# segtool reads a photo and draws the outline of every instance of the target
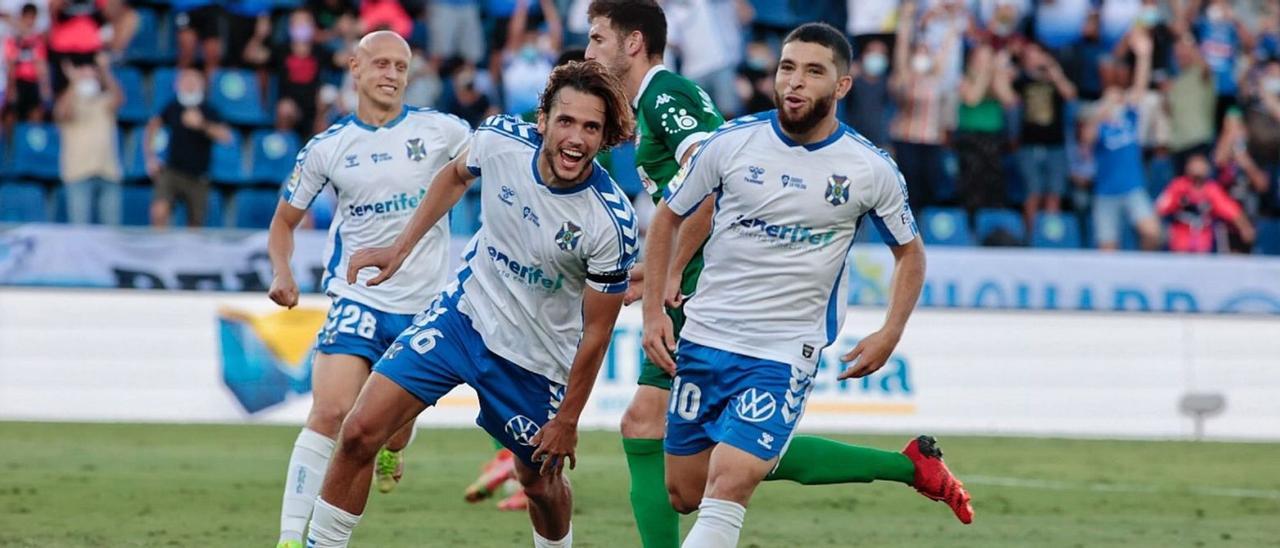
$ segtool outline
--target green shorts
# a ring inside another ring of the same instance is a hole
[[[646,356],[642,360],[638,382],[639,385],[651,386],[670,391],[674,378]],[[673,336],[678,341],[680,332],[685,320],[683,310],[667,308],[667,314],[672,319],[673,327]],[[672,359],[676,356],[672,352]]]
[[[641,363],[639,378],[637,382],[640,385],[651,386],[670,391],[674,379],[645,355]],[[699,276],[702,269],[703,263],[701,249],[692,259],[682,273],[681,290],[686,302],[693,294],[696,289]],[[685,320],[685,316],[682,308],[673,309],[667,308],[667,314],[672,319],[673,329],[673,336],[678,342]]]

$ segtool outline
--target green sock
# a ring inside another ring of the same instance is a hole
[[[877,480],[894,481],[910,485],[914,483],[915,466],[908,457],[901,453],[857,446],[814,436],[796,436],[791,441],[777,468],[766,480],[788,480],[807,485],[816,485],[846,483],[867,483]]]
[[[497,451],[504,449],[504,447],[500,441],[493,437],[490,438],[493,444],[494,450]]]
[[[677,548],[680,544],[679,515],[670,505],[665,485],[663,441],[659,439],[624,439],[623,443],[631,478],[630,501],[640,537],[645,548]]]

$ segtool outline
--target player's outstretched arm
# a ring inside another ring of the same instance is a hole
[[[583,334],[571,367],[565,394],[555,417],[546,423],[532,441],[537,447],[533,455],[533,461],[542,463],[540,474],[561,473],[566,459],[571,470],[576,466],[576,456],[577,428],[580,416],[590,396],[605,354],[611,340],[616,320],[623,303],[624,293],[605,293],[587,287],[583,295]]]
[[[891,247],[896,261],[890,287],[890,299],[885,322],[881,329],[862,339],[853,350],[841,358],[843,362],[853,364],[838,376],[840,380],[864,377],[880,369],[887,361],[900,339],[910,316],[919,298],[923,284],[926,264],[924,249],[921,238],[917,237],[905,244]]]
[[[646,237],[645,254],[645,289],[642,308],[644,320],[642,347],[649,359],[669,373],[674,374],[675,364],[670,354],[676,350],[672,324],[663,307],[669,281],[669,269],[672,262],[674,235],[685,220],[669,208],[664,199],[658,205]]]
[[[291,257],[294,250],[294,231],[304,218],[305,210],[293,206],[282,199],[278,205],[269,226],[268,237],[268,255],[274,271],[274,275],[268,295],[271,300],[281,306],[291,308],[297,305],[299,297],[299,288],[293,277],[290,264]]]
[[[423,201],[414,213],[404,230],[391,246],[358,250],[350,258],[346,277],[348,284],[356,284],[359,270],[369,267],[379,268],[380,273],[366,283],[370,287],[378,285],[392,276],[425,234],[459,201],[476,177],[466,167],[467,150],[464,150],[437,172]]]

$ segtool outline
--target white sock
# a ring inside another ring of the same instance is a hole
[[[281,510],[280,541],[302,540],[304,529],[311,514],[313,505],[320,492],[329,461],[335,448],[335,441],[305,427],[296,439],[289,463]]]
[[[745,507],[731,501],[709,498],[704,498],[700,504],[697,520],[682,544],[682,548],[731,548],[736,547],[745,516]]]
[[[317,498],[309,527],[306,547],[311,548],[346,548],[354,528],[359,521],[361,516],[351,514],[326,502],[321,498]]]
[[[572,524],[564,537],[558,540],[549,540],[539,535],[535,528],[533,531],[534,548],[571,548],[572,544]]]

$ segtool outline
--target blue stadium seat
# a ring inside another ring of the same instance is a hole
[[[120,65],[112,69],[115,78],[120,86],[124,101],[117,113],[118,120],[127,123],[143,123],[150,117],[153,112],[148,102],[147,95],[144,90],[142,74],[138,69],[125,65]]]
[[[1254,252],[1259,254],[1272,255],[1280,255],[1280,219],[1260,219],[1257,225],[1257,234]]]
[[[1035,219],[1034,233],[1032,237],[1033,246],[1043,248],[1079,248],[1082,244],[1082,238],[1080,228],[1076,218],[1070,214],[1041,212]]]
[[[145,226],[150,225],[149,210],[153,192],[150,186],[127,184],[122,188],[122,224],[126,226]]]
[[[251,166],[250,179],[257,183],[279,184],[289,176],[300,148],[299,138],[293,132],[280,132],[268,130],[258,130],[253,133],[251,139]]]
[[[926,208],[922,213],[919,225],[924,237],[925,243],[933,245],[956,246],[969,246],[975,244],[968,226],[967,216],[964,210],[959,208]]]
[[[175,92],[174,87],[176,79],[176,69],[169,67],[159,67],[152,72],[151,91],[151,100],[152,114],[158,114],[175,98]]]
[[[270,123],[271,117],[264,107],[262,98],[259,91],[256,77],[252,71],[236,69],[226,69],[215,72],[210,87],[210,104],[228,122],[239,125],[266,125]]]
[[[0,184],[0,222],[45,222],[49,221],[47,206],[44,189],[39,183],[16,182]]]
[[[154,10],[143,8],[135,8],[138,19],[138,27],[134,36],[125,49],[125,60],[132,62],[152,62],[158,58],[163,56],[161,39],[162,35],[158,16]]]
[[[27,177],[45,180],[59,180],[59,132],[53,124],[21,123],[15,126],[13,138],[13,174],[19,177]]]
[[[263,229],[268,227],[277,205],[279,196],[276,190],[256,189],[249,189],[238,190],[233,197],[234,209],[234,228]]]
[[[227,184],[241,184],[248,181],[243,163],[242,142],[239,132],[233,130],[231,142],[223,143],[215,142],[211,152],[210,177],[215,182]]]
[[[1012,211],[1004,209],[982,209],[977,212],[975,221],[976,237],[980,243],[997,231],[1003,230],[1020,242],[1026,242],[1026,231],[1022,216]]]
[[[148,178],[146,171],[144,147],[143,143],[145,136],[145,127],[139,127],[135,128],[125,140],[122,166],[124,176],[127,181],[140,181]],[[164,158],[169,143],[168,132],[164,127],[159,127],[154,137],[157,153],[160,158]]]

